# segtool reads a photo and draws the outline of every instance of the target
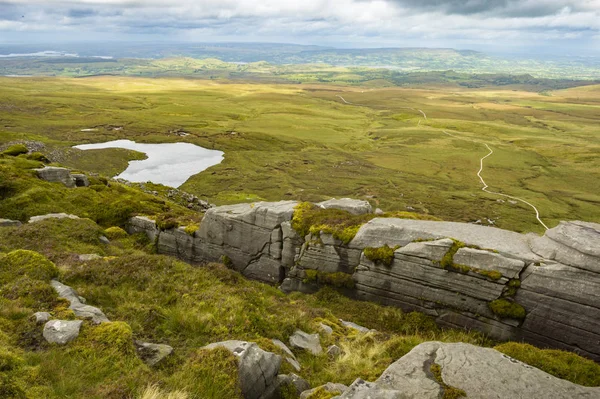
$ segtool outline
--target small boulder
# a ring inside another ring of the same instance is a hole
[[[289,340],[291,347],[298,348],[310,351],[313,355],[318,355],[322,353],[322,348],[320,343],[320,339],[318,334],[309,334],[305,332],[300,330],[296,330]]]
[[[302,392],[299,399],[306,399],[312,396],[311,395],[319,393],[323,395],[328,394],[338,395],[342,394],[348,390],[348,386],[338,383],[333,383],[329,382],[324,385],[308,390]],[[329,395],[325,397],[330,397]]]
[[[326,335],[329,336],[333,334],[333,329],[329,326],[321,322],[320,324],[319,322],[319,327],[321,331],[322,332]]]
[[[164,344],[158,344],[142,342],[136,340],[135,345],[138,355],[144,362],[150,366],[154,366],[173,353],[173,349],[171,346]]]
[[[20,221],[16,220],[4,219],[0,218],[0,227],[18,227],[22,225],[22,224]]]
[[[90,185],[89,180],[87,176],[83,174],[72,174],[72,176],[75,181],[75,186],[78,187],[87,187]]]
[[[342,352],[341,348],[336,345],[333,345],[329,346],[326,353],[327,353],[329,357],[334,358],[335,358],[339,357],[342,353]]]
[[[36,324],[43,324],[49,321],[51,316],[50,313],[46,312],[35,312],[33,316],[36,322]]]
[[[31,217],[28,222],[29,223],[33,223],[38,222],[49,219],[63,219],[67,218],[72,219],[79,219],[79,217],[75,215],[63,213],[51,213],[53,214],[40,215]]]
[[[96,254],[81,254],[79,255],[78,256],[78,260],[82,262],[84,262],[101,259],[102,258],[100,255]]]
[[[379,208],[376,208],[374,212],[377,215],[383,215],[385,212]]]
[[[350,212],[351,214],[358,215],[369,214],[373,212],[372,206],[370,205],[368,201],[363,200],[359,200],[347,198],[340,199],[332,199],[315,204],[321,208],[328,209],[338,209]]]
[[[50,182],[58,182],[64,184],[66,187],[71,188],[75,187],[75,180],[68,169],[57,167],[44,167],[46,168],[34,169],[40,179]]]
[[[91,319],[94,324],[98,324],[110,321],[103,312],[99,308],[85,304],[85,299],[79,296],[72,288],[61,283],[56,280],[52,280],[50,284],[56,291],[61,298],[67,299],[70,303],[69,309],[70,309],[74,312],[76,316],[87,319]]]
[[[352,322],[345,321],[341,319],[340,320],[341,324],[347,328],[353,329],[361,333],[375,332],[376,330],[369,329]]]
[[[75,339],[79,336],[80,329],[82,324],[82,320],[51,320],[46,323],[43,330],[43,335],[47,342],[63,345]]]
[[[104,236],[100,236],[99,239],[100,242],[106,245],[109,245],[110,244],[110,240],[106,237]]]
[[[274,345],[275,345],[281,349],[286,353],[285,359],[296,371],[300,371],[301,367],[295,356],[291,350],[281,341],[277,339],[273,339],[272,341]]]

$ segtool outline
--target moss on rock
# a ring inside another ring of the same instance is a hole
[[[394,251],[399,247],[397,246],[392,248],[386,244],[381,247],[369,247],[365,248],[363,252],[368,259],[376,263],[380,263],[389,267],[392,263],[394,258]]]
[[[501,318],[508,318],[518,320],[523,320],[526,316],[526,312],[523,306],[513,301],[509,300],[505,298],[500,298],[489,303],[488,305],[490,309],[493,313]]]
[[[116,226],[114,226],[104,230],[104,235],[111,240],[118,239],[120,239],[128,237],[128,235],[126,231],[120,227]]]
[[[338,288],[354,288],[355,283],[351,275],[346,273],[340,272],[330,273],[314,270],[305,270],[305,275],[304,282],[315,282],[319,284],[332,286]]]

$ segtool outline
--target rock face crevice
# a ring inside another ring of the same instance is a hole
[[[360,228],[353,240],[346,244],[326,233],[300,237],[292,227],[291,222],[297,201],[282,201],[273,203],[238,204],[212,208],[207,211],[198,230],[190,236],[182,227],[161,232],[150,218],[138,217],[131,218],[128,229],[130,233],[144,232],[157,243],[158,252],[178,257],[189,262],[221,261],[250,278],[281,285],[283,291],[315,292],[323,283],[342,288],[344,293],[356,298],[399,307],[406,311],[418,311],[430,315],[442,326],[477,329],[499,340],[523,340],[540,346],[572,350],[600,362],[600,225],[586,222],[562,222],[543,236],[525,235],[496,228],[462,223],[413,220],[393,218],[374,218]],[[344,199],[316,204],[325,207],[336,207],[357,214],[373,212],[366,202]],[[363,252],[366,247],[378,248],[385,245],[395,248],[391,262],[372,261]]]

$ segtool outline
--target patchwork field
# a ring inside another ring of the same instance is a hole
[[[226,152],[224,162],[190,178],[181,188],[218,204],[246,201],[292,199],[313,201],[333,197],[365,198],[386,211],[411,209],[447,220],[492,222],[500,227],[522,232],[543,230],[531,206],[482,191],[478,175],[481,158],[488,154],[487,144],[494,152],[483,161],[482,175],[491,190],[524,199],[539,209],[541,220],[551,228],[560,220],[580,219],[600,223],[598,182],[600,177],[600,85],[537,93],[512,86],[479,89],[435,88],[378,88],[325,85],[247,83],[205,80],[116,77],[87,78],[0,78],[0,145],[23,139],[42,142],[54,162],[111,176],[125,169],[129,159],[139,159],[140,154],[124,150],[96,150],[88,152],[70,149],[72,145],[123,138],[150,143],[183,141]]]

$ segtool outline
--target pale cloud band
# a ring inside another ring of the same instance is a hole
[[[340,43],[372,46],[441,45],[466,48],[471,44],[509,47],[518,44],[565,47],[598,52],[600,31],[600,0],[448,0],[310,0],[296,1],[274,0],[180,0],[176,1],[100,0],[20,0],[0,1],[0,41],[18,41],[20,37],[27,41],[54,37],[63,39],[75,34],[84,39],[100,39],[107,35],[113,38],[160,36],[174,40],[289,41],[318,44],[325,43]]]

